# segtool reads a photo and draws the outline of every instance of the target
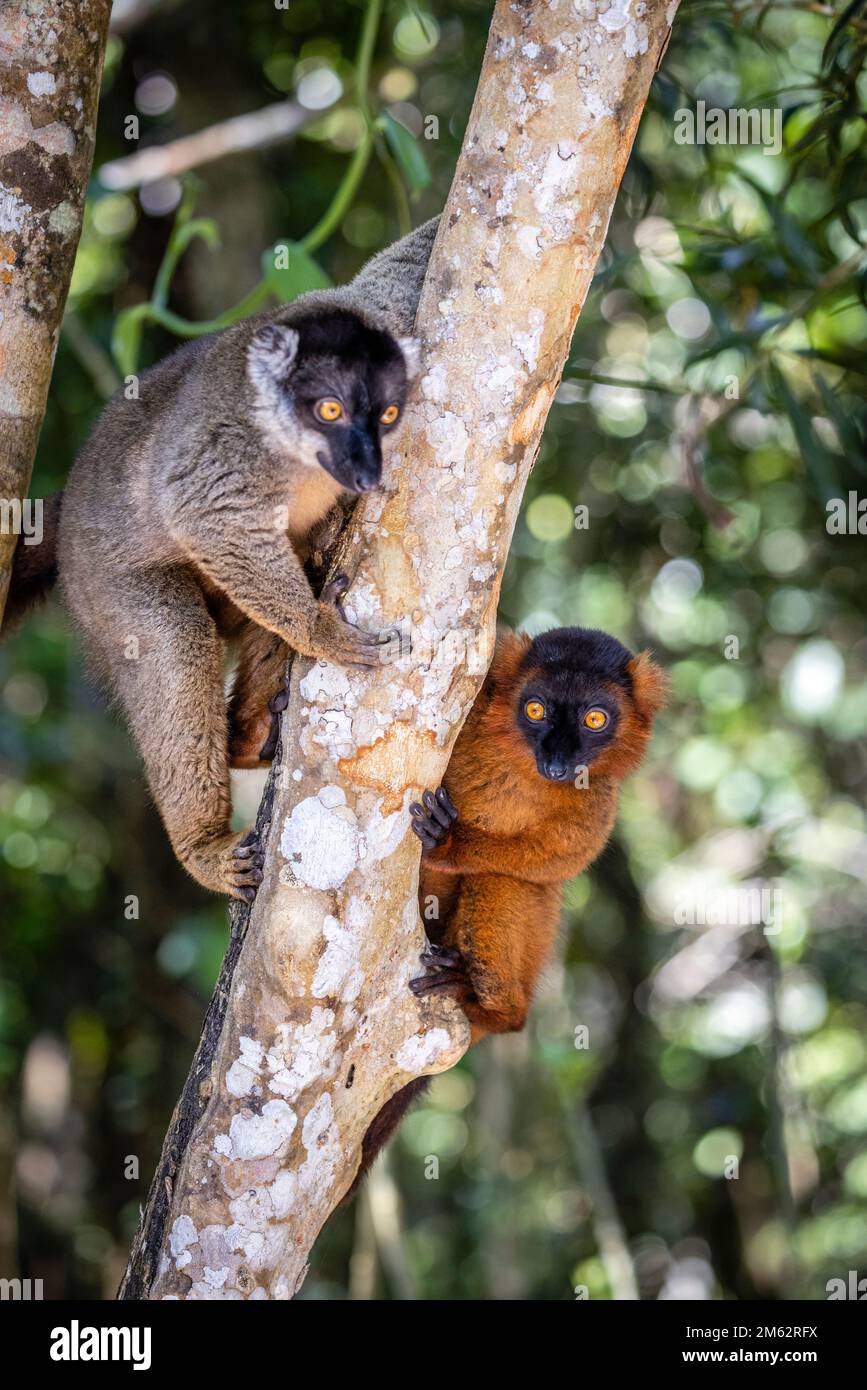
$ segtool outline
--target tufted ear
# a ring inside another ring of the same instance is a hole
[[[407,336],[397,339],[404,358],[406,369],[407,379],[412,381],[419,375],[421,368],[421,340],[411,336]]]
[[[494,655],[485,682],[489,694],[500,688],[512,693],[518,679],[518,674],[525,657],[532,643],[532,639],[524,633],[504,628],[498,630]]]
[[[264,326],[257,331],[248,347],[247,359],[248,373],[254,384],[259,385],[284,380],[288,375],[297,356],[299,336],[296,330],[284,324],[272,323]]]
[[[633,690],[633,699],[638,713],[650,721],[667,703],[669,688],[667,675],[651,658],[649,652],[645,651],[634,657],[627,664],[626,669],[631,678]]]

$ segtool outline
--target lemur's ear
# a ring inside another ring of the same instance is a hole
[[[264,326],[257,331],[249,345],[247,357],[249,375],[255,385],[264,385],[266,381],[283,380],[288,376],[296,357],[299,343],[299,335],[296,330],[284,324],[272,323]]]
[[[646,718],[651,720],[667,703],[669,690],[667,674],[651,659],[649,652],[645,651],[634,657],[628,663],[626,669],[631,678],[633,690],[633,699],[638,712]]]
[[[421,369],[421,340],[411,336],[406,336],[398,339],[398,343],[404,358],[408,380],[413,380],[418,376]]]

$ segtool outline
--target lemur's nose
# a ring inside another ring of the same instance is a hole
[[[377,446],[366,432],[356,427],[352,431],[350,439],[350,458],[353,471],[353,485],[358,493],[369,492],[378,486],[381,476],[381,455]]]
[[[565,760],[559,756],[552,756],[545,759],[543,766],[543,775],[550,780],[561,781],[567,779],[569,772],[569,767]]]

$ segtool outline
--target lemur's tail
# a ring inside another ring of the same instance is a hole
[[[28,609],[47,595],[57,578],[57,536],[62,500],[62,491],[58,491],[42,503],[42,527],[40,540],[35,544],[35,536],[19,535],[13,561],[9,590],[0,626],[0,636],[7,636],[17,625]]]

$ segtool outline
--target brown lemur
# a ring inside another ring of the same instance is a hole
[[[586,870],[605,848],[615,823],[621,781],[641,765],[650,739],[654,717],[666,701],[666,676],[646,652],[635,656],[612,635],[572,626],[535,637],[506,632],[499,638],[492,665],[456,742],[441,786],[410,807],[411,824],[423,847],[418,906],[430,941],[421,959],[428,972],[409,982],[415,994],[446,993],[458,999],[470,1022],[473,1044],[488,1034],[522,1030],[541,973],[553,950],[559,925],[564,882]],[[356,1185],[429,1078],[421,1078],[404,1087],[380,1111],[365,1134]],[[268,684],[259,689],[259,707],[267,715]]]
[[[473,1045],[487,1034],[522,1030],[540,976],[553,950],[559,925],[564,882],[584,871],[603,851],[615,823],[621,782],[643,762],[655,716],[666,701],[666,676],[645,651],[635,657],[616,638],[598,631],[569,626],[531,638],[506,632],[498,642],[491,668],[455,744],[441,788],[429,790],[411,808],[412,826],[423,846],[418,902],[430,943],[421,958],[428,972],[409,983],[415,994],[446,993],[457,999],[468,1017]],[[372,1121],[363,1140],[361,1164],[352,1191],[429,1079],[419,1078],[397,1092]],[[439,917],[429,922],[433,905]]]
[[[435,218],[372,259],[348,286],[313,293],[185,346],[140,376],[138,398],[113,397],[74,464],[60,504],[53,498],[43,545],[17,548],[5,628],[58,576],[96,676],[119,703],[143,758],[147,779],[179,861],[203,886],[249,902],[262,878],[262,853],[253,833],[230,831],[229,729],[244,767],[259,761],[253,741],[259,724],[268,733],[279,693],[254,728],[250,689],[282,691],[288,649],[338,663],[376,664],[381,639],[346,622],[338,603],[347,581],[341,576],[317,600],[303,570],[312,534],[341,495],[366,493],[381,483],[382,449],[400,423],[410,383],[419,370],[420,344],[410,336],[437,225]],[[229,640],[238,646],[238,665],[228,711],[224,690],[224,656]]]

